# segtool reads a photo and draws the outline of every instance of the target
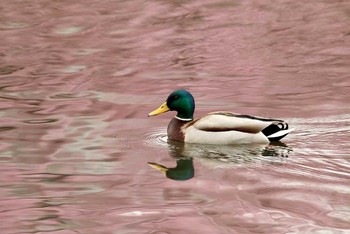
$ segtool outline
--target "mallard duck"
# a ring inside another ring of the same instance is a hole
[[[210,113],[205,116],[198,119],[193,118],[195,107],[195,102],[191,93],[186,90],[176,90],[170,94],[165,102],[157,109],[148,114],[148,116],[155,116],[170,111],[177,111],[176,115],[170,122],[167,128],[168,139],[187,143],[210,144],[267,144],[271,142],[278,141],[284,137],[294,129],[288,129],[288,125],[284,120],[264,118],[247,115],[237,114],[229,112],[216,112]]]

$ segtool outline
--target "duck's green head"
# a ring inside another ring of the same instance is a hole
[[[185,90],[176,90],[168,96],[167,100],[157,109],[150,113],[149,114],[148,116],[154,116],[169,111],[177,111],[177,113],[176,117],[181,120],[189,121],[193,119],[193,116],[195,108],[195,104],[194,99],[190,92],[189,92]]]

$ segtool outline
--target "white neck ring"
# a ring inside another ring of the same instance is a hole
[[[175,116],[175,118],[180,120],[183,121],[191,121],[194,119],[186,118],[181,118],[177,116]]]

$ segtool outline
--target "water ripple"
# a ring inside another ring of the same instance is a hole
[[[142,138],[144,143],[145,144],[149,146],[156,147],[167,147],[168,145],[168,138],[164,128],[157,128],[143,136]]]
[[[156,148],[163,147],[161,148],[166,147],[168,146],[167,139],[167,135],[163,128],[154,128],[154,129],[139,137],[133,137],[135,138],[130,137],[120,136],[116,136],[117,142],[121,145],[126,146],[129,148],[135,148],[142,147],[142,145],[150,146]]]
[[[26,120],[22,121],[25,123],[32,124],[41,124],[52,123],[57,122],[60,120],[58,119],[48,118],[50,119],[34,119]]]

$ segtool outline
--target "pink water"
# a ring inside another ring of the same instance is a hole
[[[53,233],[57,234],[86,233],[291,233],[350,233],[350,93],[350,2],[333,0],[313,1],[257,1],[192,0],[188,1],[113,1],[109,0],[65,1],[40,0],[36,1],[1,0],[0,5],[0,205],[0,234],[25,233]],[[167,142],[165,130],[172,113],[148,119],[147,114],[162,103],[170,92],[178,88],[188,88],[196,98],[196,116],[219,110],[285,119],[296,130],[283,140],[284,145],[230,147],[226,146],[186,146],[179,156],[177,147]],[[146,164],[152,162],[174,168],[178,159],[193,159],[194,176],[184,181],[173,180]]]

